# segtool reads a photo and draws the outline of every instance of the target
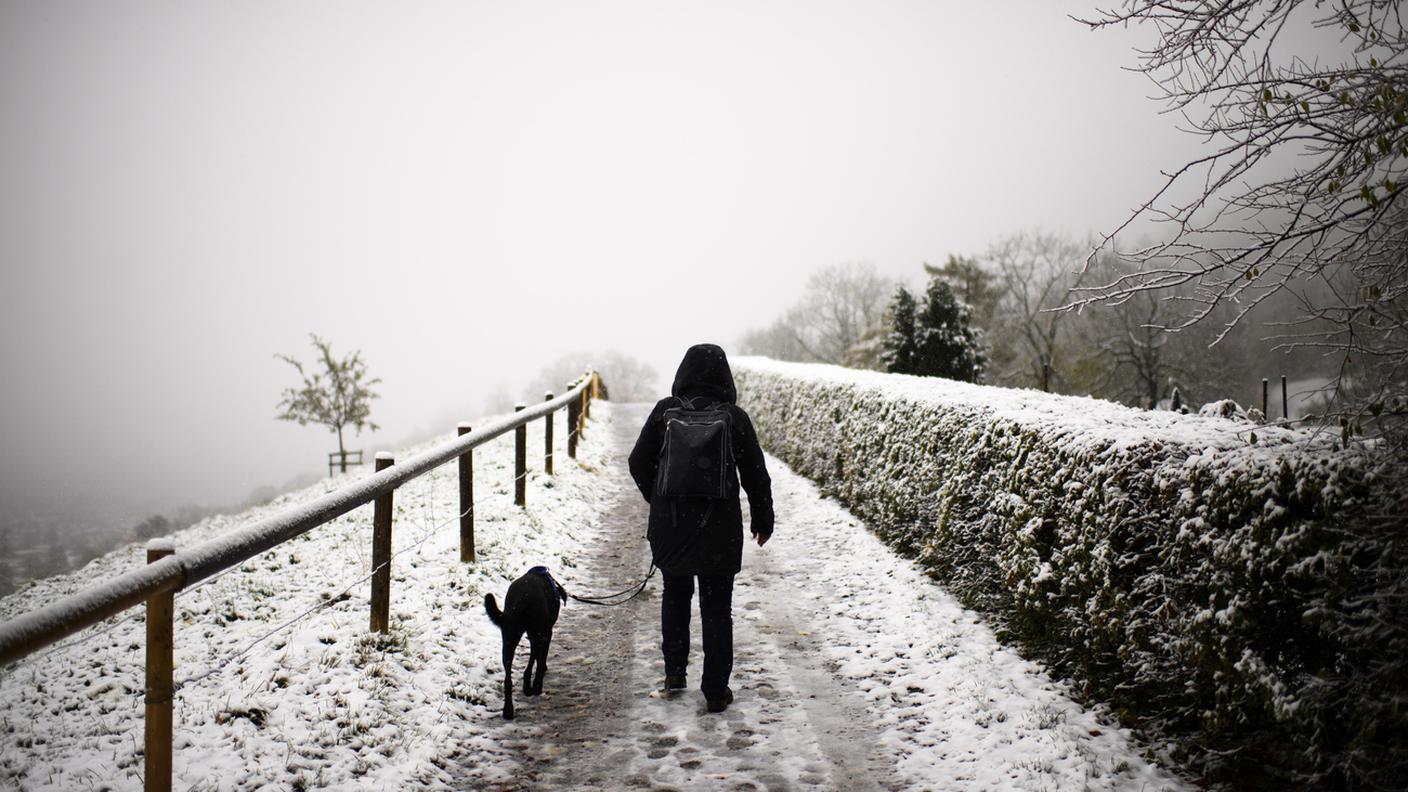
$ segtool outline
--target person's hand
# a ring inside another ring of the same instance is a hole
[[[763,534],[754,532],[753,535],[758,546],[761,547],[767,543],[770,538],[771,534]]]

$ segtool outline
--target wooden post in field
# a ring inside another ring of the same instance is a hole
[[[526,506],[526,440],[527,430],[526,425],[519,425],[515,431],[515,504],[519,506]],[[515,405],[514,412],[524,411],[526,405],[520,403]]]
[[[578,430],[579,438],[585,434],[585,428],[586,420],[589,416],[589,388],[583,388],[580,394],[579,399],[580,404],[578,416]]]
[[[1283,374],[1281,377],[1281,397],[1283,414],[1283,418],[1286,422],[1290,421],[1288,405],[1288,392],[1287,377]]]
[[[545,417],[544,431],[545,433],[545,473],[549,475],[553,475],[553,413],[549,412]],[[544,401],[550,401],[553,399],[553,395],[550,391],[545,393]]]
[[[578,440],[580,401],[572,398],[567,404],[567,427],[568,433],[567,444],[568,456],[575,460]]]
[[[459,457],[460,535],[460,561],[468,563],[476,560],[474,533],[473,453],[472,448]],[[459,436],[467,435],[472,429],[469,423],[458,423],[457,432]]]
[[[393,493],[389,492],[374,499],[370,629],[374,632],[387,633],[389,626],[390,564],[391,557]],[[394,464],[394,457],[388,452],[378,452],[375,458],[375,471],[381,471]]]
[[[1268,408],[1268,379],[1263,377],[1261,385],[1261,409],[1263,417],[1263,422],[1267,421],[1269,417],[1267,412]]]
[[[168,792],[172,789],[173,679],[173,629],[174,591],[168,591],[152,595],[146,602],[146,670],[144,759],[146,792]],[[166,539],[151,540],[147,546],[147,560],[150,564],[175,553],[174,546]]]

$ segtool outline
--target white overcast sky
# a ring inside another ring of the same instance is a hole
[[[4,488],[55,493],[125,491],[166,503],[232,500],[310,468],[335,444],[327,432],[272,420],[280,389],[294,381],[275,351],[308,355],[307,333],[320,332],[342,351],[359,348],[384,383],[374,413],[384,432],[352,443],[366,448],[478,416],[486,393],[502,383],[515,393],[549,361],[568,350],[616,348],[651,362],[666,378],[691,342],[733,343],[745,329],[768,322],[798,296],[810,271],[832,263],[868,260],[892,275],[916,278],[920,261],[981,251],[994,237],[1035,226],[1080,235],[1113,227],[1197,146],[1160,109],[1145,78],[1128,72],[1141,31],[1091,32],[1066,15],[1093,13],[1093,2],[743,2],[158,3],[9,1],[0,6],[0,431]]]

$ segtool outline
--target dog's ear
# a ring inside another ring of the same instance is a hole
[[[558,594],[561,599],[564,606],[567,604],[569,596],[565,588],[558,584],[557,591],[558,589]]]

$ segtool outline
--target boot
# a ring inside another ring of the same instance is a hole
[[[733,701],[734,697],[731,689],[726,687],[722,692],[714,695],[710,695],[706,694],[706,707],[708,712],[713,713],[719,713],[725,711]]]

